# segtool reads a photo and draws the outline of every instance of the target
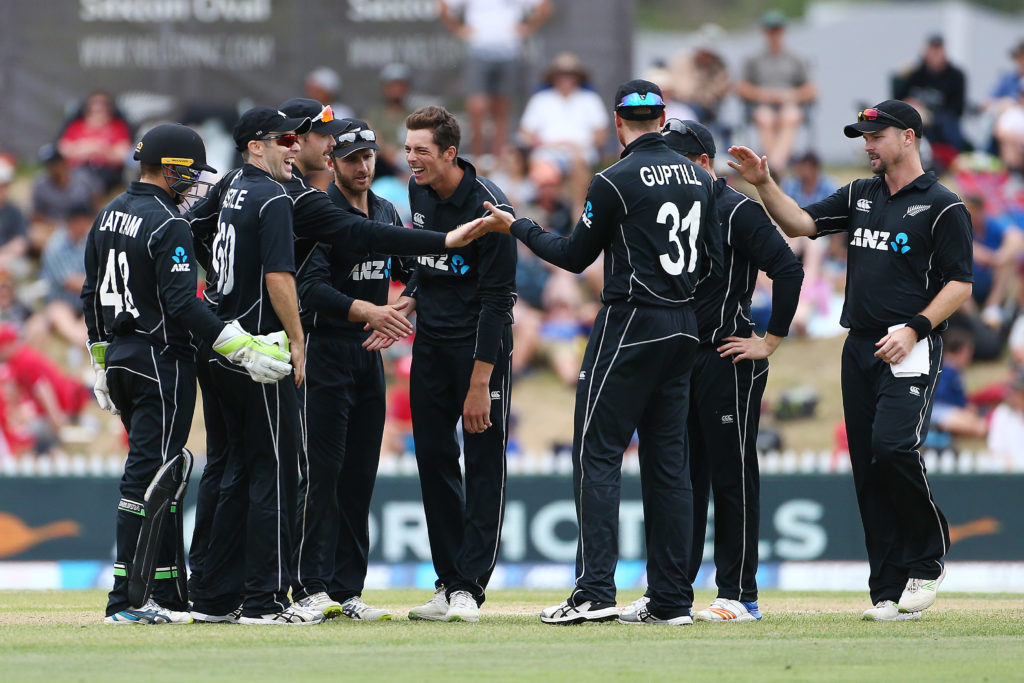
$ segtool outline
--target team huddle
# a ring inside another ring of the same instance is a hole
[[[801,209],[773,184],[765,157],[733,147],[731,166],[757,189],[764,207],[715,177],[715,141],[700,123],[666,118],[660,89],[637,79],[619,86],[613,105],[622,159],[594,176],[576,228],[564,238],[515,213],[502,191],[459,155],[458,121],[442,107],[426,106],[408,116],[405,147],[414,230],[404,228],[395,207],[370,189],[379,147],[367,121],[334,118],[332,108],[304,98],[243,113],[232,134],[244,163],[212,185],[198,180],[209,168],[202,139],[188,127],[168,123],[149,130],[135,148],[141,177],[100,212],[88,237],[83,299],[99,405],[121,417],[130,441],[117,511],[116,554],[106,624],[226,623],[304,625],[335,617],[374,622],[393,615],[362,600],[370,544],[368,518],[384,427],[385,387],[381,350],[416,330],[409,383],[413,438],[436,583],[433,597],[408,612],[409,619],[477,622],[497,558],[504,512],[517,238],[545,261],[578,274],[604,254],[603,305],[591,332],[577,383],[573,447],[573,485],[579,529],[575,588],[565,601],[540,612],[544,624],[575,624],[596,621],[660,625],[761,620],[756,583],[759,513],[756,437],[769,356],[788,333],[799,299],[804,270],[772,222],[791,236],[894,227],[902,204],[929,205],[898,224],[912,250],[852,250],[843,324],[851,329],[843,359],[843,388],[854,474],[871,567],[869,620],[912,620],[933,603],[944,573],[948,526],[930,494],[920,453],[941,356],[941,324],[971,290],[970,216],[958,198],[921,170],[917,147],[922,120],[910,106],[889,101],[862,112],[845,134],[863,137],[876,179],[856,181],[822,202]],[[615,604],[621,459],[635,432],[638,436],[648,569],[646,594],[623,609]],[[194,460],[186,445],[199,383],[202,393],[208,459],[199,484],[192,546],[185,557],[181,514]],[[715,501],[716,600],[694,615],[692,582],[701,563],[711,493]],[[748,309],[758,271],[772,279],[772,314],[764,338],[753,333]],[[325,193],[307,183],[307,174],[330,169],[335,180]],[[391,280],[406,285],[398,302],[388,303]],[[196,296],[199,265],[208,275],[202,298]],[[883,272],[900,297],[877,290]]]

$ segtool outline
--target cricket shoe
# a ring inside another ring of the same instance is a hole
[[[449,602],[449,606],[446,615],[446,620],[450,622],[478,622],[480,617],[480,610],[475,598],[467,591],[460,591],[452,592]]]
[[[325,592],[321,591],[295,601],[296,604],[308,611],[322,614],[325,619],[331,619],[343,615],[343,605],[334,600]]]
[[[757,602],[746,602],[722,598],[715,598],[707,609],[699,611],[696,615],[696,621],[717,622],[742,622],[759,621],[762,617],[758,609]]]
[[[572,625],[585,623],[609,621],[617,619],[620,613],[614,603],[585,601],[575,606],[569,599],[561,604],[544,609],[540,614],[540,620],[544,623],[554,625]]]
[[[131,608],[120,611],[103,619],[104,623],[117,625],[126,624],[154,625],[169,624],[192,624],[193,619],[189,612],[183,612],[173,611],[160,606],[151,598],[142,608]]]
[[[921,615],[921,611],[903,613],[896,603],[890,600],[884,600],[875,604],[874,607],[867,610],[863,613],[862,619],[869,621],[902,621],[918,619]]]
[[[242,614],[242,608],[241,604],[238,608],[224,615],[211,615],[191,610],[191,617],[195,623],[229,623],[238,624]]]
[[[619,617],[624,619],[631,620],[635,618],[635,614],[638,610],[646,607],[650,601],[650,598],[645,595],[635,600],[623,609],[620,613]]]
[[[412,620],[446,621],[448,618],[449,603],[447,599],[444,586],[441,586],[436,589],[433,597],[425,604],[409,611],[408,618]]]
[[[913,578],[909,579],[898,603],[899,611],[903,613],[919,612],[933,605],[936,598],[938,589],[945,577],[945,567],[943,566],[939,576],[934,579]]]
[[[342,617],[356,621],[378,621],[391,620],[392,616],[389,610],[370,607],[362,600],[360,596],[355,596],[347,600],[342,603]]]
[[[256,617],[247,617],[243,616],[239,619],[239,623],[249,625],[312,625],[324,622],[324,616],[322,612],[316,612],[293,603],[287,608],[279,612],[261,615]]]
[[[661,619],[652,614],[648,608],[648,603],[633,609],[627,609],[620,613],[617,620],[619,624],[636,625],[657,625],[680,626],[689,626],[693,624],[693,619],[691,614],[684,615],[668,619]]]

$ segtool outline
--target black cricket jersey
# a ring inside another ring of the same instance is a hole
[[[196,346],[193,335],[210,344],[215,340],[224,326],[203,304],[197,296],[197,270],[189,225],[165,191],[153,184],[136,181],[100,211],[87,238],[85,260],[86,278],[81,295],[90,342],[110,342],[114,335],[115,319],[127,311],[135,321],[123,330],[147,342],[159,351],[181,359],[193,359]],[[123,333],[119,322],[118,334]]]
[[[923,311],[948,281],[973,282],[973,253],[970,214],[958,196],[938,182],[935,174],[928,172],[920,176],[891,196],[883,176],[856,180],[838,190],[831,196],[805,208],[818,227],[815,237],[840,232],[848,234],[848,255],[846,293],[841,324],[855,332],[883,332],[893,325],[905,323]]]
[[[266,334],[283,329],[273,308],[266,285],[265,274],[279,272],[295,273],[295,260],[292,226],[292,199],[284,185],[273,179],[266,171],[247,163],[222,193],[217,232],[212,244],[212,260],[217,300],[216,313],[222,321],[238,320],[242,327],[251,334]]]
[[[696,285],[711,272],[719,272],[722,264],[722,246],[717,214],[715,193],[710,175],[697,165],[668,148],[659,133],[648,133],[631,142],[623,151],[620,160],[594,177],[589,188],[584,211],[570,236],[566,238],[547,232],[531,220],[523,218],[513,222],[511,232],[543,259],[564,269],[580,273],[605,250],[603,302],[607,304],[619,302],[676,308],[692,301]]]
[[[750,317],[751,298],[755,288],[758,271],[764,271],[772,281],[772,313],[766,331],[781,338],[787,336],[798,305],[804,269],[760,204],[727,185],[723,177],[714,182],[717,205],[717,211],[723,238],[723,267],[721,273],[703,280],[695,295],[695,309],[701,343],[716,343],[729,336],[749,337],[753,326]]]
[[[419,257],[405,294],[416,298],[417,337],[425,341],[444,344],[475,343],[473,359],[496,364],[504,327],[513,323],[512,309],[516,299],[515,271],[517,258],[514,237],[490,232],[466,246],[433,255]],[[490,180],[478,176],[473,165],[460,157],[456,161],[465,173],[454,194],[442,200],[432,188],[418,185],[410,177],[409,194],[414,226],[419,231],[444,233],[486,214],[483,204],[485,200],[506,211],[513,211],[504,193]]]
[[[354,299],[364,300],[378,306],[386,304],[391,280],[404,281],[409,277],[400,258],[371,251],[360,253],[350,250],[339,250],[330,245],[318,244],[310,258],[300,266],[297,276],[300,309],[303,325],[306,330],[325,330],[350,336],[361,341],[371,333],[364,331],[364,322],[349,322],[348,315]],[[369,191],[367,199],[370,216],[373,220],[401,227],[403,222],[391,203]],[[340,209],[365,217],[361,211],[350,204],[337,186],[333,182],[326,192],[328,196]]]

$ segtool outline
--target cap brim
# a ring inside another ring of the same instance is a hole
[[[658,119],[665,109],[664,105],[651,105],[639,107],[625,106],[615,106],[615,112],[623,119],[635,121],[641,121]],[[635,111],[639,109],[653,110],[650,112],[641,114]]]
[[[844,134],[849,138],[854,138],[861,137],[866,132],[876,132],[892,126],[893,124],[879,121],[864,121],[848,125],[844,127]]]
[[[318,133],[333,136],[337,135],[344,131],[348,124],[343,119],[335,119],[328,122],[313,122],[311,130]]]
[[[209,165],[204,163],[193,163],[191,167],[192,168],[200,171],[212,173],[217,173],[216,169]]]
[[[274,132],[278,132],[293,131],[298,134],[305,134],[311,129],[312,125],[311,119],[307,117],[301,118],[296,117],[287,119],[279,125],[275,125]]]
[[[674,151],[680,154],[686,155],[691,154],[704,154],[706,153],[692,135],[684,135],[678,132],[671,131],[662,134],[667,146]]]
[[[344,158],[356,151],[366,149],[370,149],[379,151],[380,147],[375,142],[371,141],[360,140],[350,145],[343,147],[336,146],[334,150],[333,155],[338,158]]]

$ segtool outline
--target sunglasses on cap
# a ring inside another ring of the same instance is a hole
[[[880,120],[892,122],[896,124],[903,130],[911,128],[898,118],[881,110],[874,108],[869,108],[858,112],[858,122],[872,122]]]
[[[642,94],[634,92],[623,97],[617,106],[626,107],[643,107],[664,106],[664,102],[661,96],[652,92]]]
[[[336,138],[338,145],[347,145],[354,144],[357,140],[357,139],[369,142],[376,142],[376,136],[374,131],[369,129],[365,129],[339,134]]]
[[[286,134],[281,134],[257,138],[261,141],[273,141],[278,145],[284,147],[289,148],[298,142],[299,135],[294,133],[284,133]]]
[[[335,120],[335,117],[331,105],[326,105],[317,116],[310,119],[314,123],[320,122],[324,123],[328,123]]]
[[[665,124],[661,130],[662,134],[670,132],[692,136],[704,154],[710,157],[712,156],[704,144],[694,130],[678,119],[669,119]]]

